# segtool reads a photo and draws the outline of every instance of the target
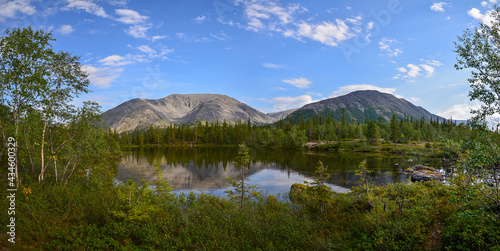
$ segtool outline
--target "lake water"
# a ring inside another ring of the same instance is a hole
[[[332,153],[313,152],[298,150],[250,150],[251,159],[250,170],[247,175],[249,183],[258,185],[265,193],[276,195],[289,192],[291,185],[295,183],[302,183],[313,180],[315,168],[320,159],[328,168],[328,172],[332,174],[327,183],[336,192],[348,192],[352,186],[356,185],[355,171],[362,160],[367,159],[367,168],[374,171],[369,174],[374,183],[380,184],[398,182],[406,182],[408,175],[403,172],[409,167],[418,164],[425,164],[439,169],[445,173],[450,173],[449,164],[440,159],[434,159],[418,157],[410,162],[410,158],[401,156],[383,156],[379,154],[369,154],[348,152]],[[116,179],[123,182],[130,179],[140,184],[143,179],[148,182],[155,182],[154,162],[159,162],[162,170],[162,177],[166,178],[177,193],[202,192],[223,196],[225,191],[231,188],[230,184],[226,181],[227,176],[235,177],[239,175],[238,169],[234,166],[233,161],[237,155],[238,147],[196,147],[192,148],[143,148],[125,149],[122,161],[119,166]]]

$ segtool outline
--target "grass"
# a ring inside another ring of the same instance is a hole
[[[378,142],[372,145],[370,142],[359,140],[344,140],[346,141],[324,142],[313,144],[309,144],[311,145],[306,147],[311,150],[334,152],[344,151],[357,152],[366,152],[388,154],[392,155],[394,154],[410,156],[446,157],[451,155],[444,150],[443,150],[440,144],[436,144],[433,149],[432,144],[428,144],[425,142],[421,142],[403,143],[405,144],[398,143],[396,147],[392,142]]]
[[[18,217],[18,242],[6,246],[12,250],[177,250],[257,250],[364,250],[381,249],[385,250],[470,249],[482,250],[500,248],[500,234],[499,217],[479,200],[478,191],[460,189],[461,186],[446,185],[436,182],[405,184],[398,183],[381,186],[371,186],[368,194],[355,187],[350,194],[341,194],[311,187],[306,188],[302,199],[293,202],[277,200],[273,197],[262,197],[244,202],[243,207],[232,201],[207,194],[172,196],[159,196],[146,186],[140,186],[131,182],[116,186],[102,178],[93,176],[90,180],[75,180],[65,187],[57,184],[29,185],[30,191],[22,188],[18,194],[18,212],[23,212]]]

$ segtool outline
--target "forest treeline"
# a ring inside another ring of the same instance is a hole
[[[360,122],[346,120],[344,111],[342,118],[335,118],[333,113],[325,113],[313,116],[307,120],[300,116],[294,120],[285,117],[273,124],[261,125],[254,124],[249,120],[245,122],[229,123],[225,121],[219,122],[199,122],[194,125],[181,125],[173,124],[163,127],[155,127],[151,126],[146,130],[136,129],[132,131],[119,134],[113,131],[112,136],[123,145],[135,145],[139,146],[152,145],[173,145],[186,143],[193,144],[236,145],[244,142],[251,146],[260,146],[274,148],[300,148],[305,142],[316,141],[337,141],[358,139],[375,145],[382,139],[387,142],[402,143],[410,143],[414,141],[423,142],[443,142],[447,140],[459,141],[461,138],[474,136],[474,133],[466,123],[458,123],[452,120],[444,120],[406,117],[398,118],[395,114],[390,121],[384,122],[381,118],[377,120],[367,120]]]

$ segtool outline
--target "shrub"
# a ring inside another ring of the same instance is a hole
[[[498,216],[493,214],[488,213],[482,208],[474,210],[466,210],[452,216],[447,222],[443,230],[443,240],[444,248],[452,250],[500,250],[500,226],[497,222],[500,220]]]

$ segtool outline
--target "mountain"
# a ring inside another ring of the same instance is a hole
[[[134,99],[123,103],[118,106],[103,113],[101,117],[105,124],[120,133],[137,129],[147,129],[150,125],[163,127],[172,124],[194,124],[200,121],[214,122],[218,120],[221,124],[225,120],[229,123],[235,123],[239,120],[246,123],[249,119],[253,124],[264,124],[273,123],[282,118],[296,119],[300,116],[305,119],[311,118],[315,115],[333,114],[335,120],[341,120],[344,108],[347,121],[355,120],[362,123],[367,119],[389,121],[394,113],[400,118],[404,118],[405,115],[414,119],[419,119],[423,117],[427,120],[434,119],[444,120],[442,118],[429,112],[420,106],[416,106],[404,99],[398,98],[392,95],[371,90],[365,91],[356,91],[343,96],[323,100],[303,106],[302,108],[273,113],[265,114],[235,99],[225,95],[211,94],[173,94],[161,99],[152,100],[144,99]]]
[[[265,124],[274,122],[273,117],[263,113],[235,99],[225,95],[211,94],[173,94],[164,98],[155,100],[143,99],[134,99],[123,103],[118,106],[103,113],[101,117],[105,124],[119,133],[136,129],[134,128],[145,129],[151,125],[155,127],[158,126],[162,127],[171,124],[193,124],[201,121],[216,122],[217,120],[222,123],[225,119],[228,123],[234,123],[240,120],[245,123],[250,119],[252,123],[260,123]]]
[[[334,119],[339,120],[342,118],[343,110],[345,109],[346,120],[350,121],[353,119],[358,122],[364,122],[365,118],[371,120],[378,120],[380,116],[382,121],[390,121],[394,113],[399,118],[404,118],[405,115],[419,120],[423,117],[427,120],[439,118],[441,120],[444,119],[429,112],[420,106],[416,106],[404,99],[395,97],[393,95],[372,90],[365,90],[352,92],[346,95],[328,99],[306,105],[290,114],[289,119],[296,119],[300,116],[306,119],[320,114],[331,113],[334,115]]]
[[[300,108],[295,108],[297,109],[292,109],[278,112],[270,113],[266,114],[272,117],[274,121],[277,121],[281,119],[285,118],[290,114],[299,109]]]

